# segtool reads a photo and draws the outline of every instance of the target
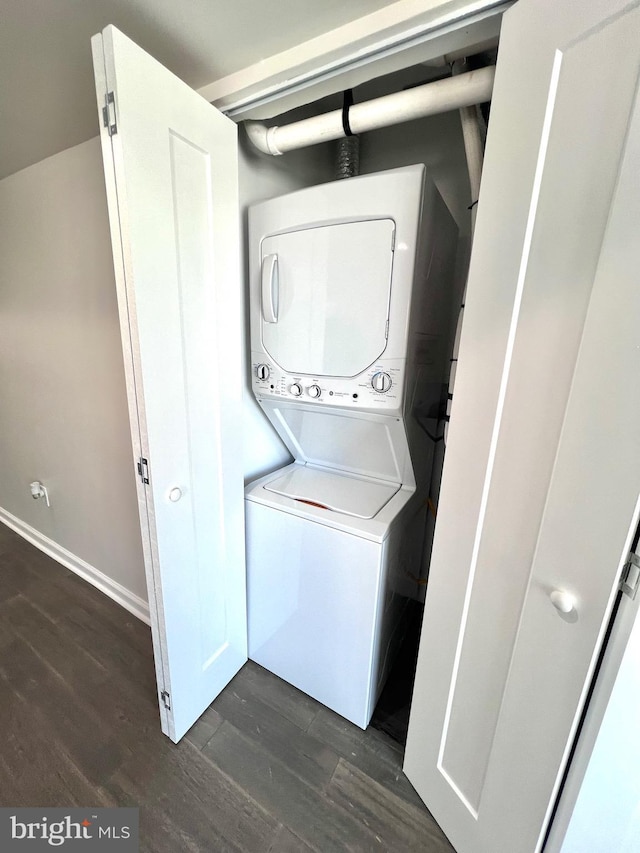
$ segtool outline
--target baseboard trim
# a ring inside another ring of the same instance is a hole
[[[0,507],[0,521],[13,530],[36,547],[104,593],[146,624],[150,625],[149,606],[144,600],[88,563],[13,515]]]

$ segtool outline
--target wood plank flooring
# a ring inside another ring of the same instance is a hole
[[[250,661],[180,743],[174,746],[160,731],[149,629],[113,602],[0,523],[0,806],[140,806],[141,850],[150,853],[218,853],[288,853],[354,851],[449,853],[454,851],[401,772],[402,749],[381,731],[362,731]]]

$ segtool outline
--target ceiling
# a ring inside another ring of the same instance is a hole
[[[98,125],[90,46],[90,37],[112,23],[192,87],[197,88],[391,4],[389,0],[287,0],[2,0],[0,19],[0,179],[49,156],[97,135]]]

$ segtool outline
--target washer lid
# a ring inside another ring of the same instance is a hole
[[[402,475],[409,469],[408,449],[404,425],[398,417],[314,406],[309,404],[267,399],[261,402],[276,429],[285,442],[295,460],[312,466],[367,479],[387,481],[392,484],[406,482]]]
[[[283,475],[272,480],[264,485],[265,489],[292,499],[298,501],[359,518],[368,519],[373,518],[400,489],[400,483],[384,483],[339,472],[333,472],[306,465],[300,465],[286,471]]]

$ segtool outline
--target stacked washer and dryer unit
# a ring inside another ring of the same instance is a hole
[[[252,387],[257,400],[295,460],[291,464],[247,486],[246,494],[249,657],[359,726],[367,727],[401,636],[401,616],[421,563],[425,513],[434,449],[433,436],[448,366],[449,313],[457,234],[455,224],[423,165],[418,165],[316,186],[256,205],[249,212]]]

